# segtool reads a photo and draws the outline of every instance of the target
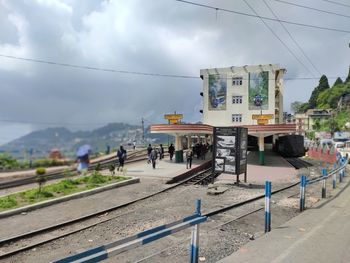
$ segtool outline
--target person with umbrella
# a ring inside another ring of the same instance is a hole
[[[78,173],[80,173],[84,171],[87,171],[89,164],[89,155],[91,152],[91,146],[86,144],[78,148],[77,152],[76,153],[78,165],[77,168]]]
[[[127,152],[126,151],[123,147],[124,146],[120,146],[120,148],[117,152],[118,162],[119,162],[117,170],[118,172],[120,167],[122,172],[124,165],[124,164],[126,157]]]

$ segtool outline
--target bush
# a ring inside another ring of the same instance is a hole
[[[95,170],[96,171],[98,172],[101,171],[101,163],[100,162],[96,165]]]
[[[42,189],[42,185],[47,181],[47,178],[44,176],[42,176],[46,173],[46,169],[41,167],[42,168],[37,168],[36,171],[37,176],[36,179],[37,182],[39,187],[38,192],[40,194]]]
[[[100,172],[95,171],[90,177],[88,177],[87,183],[90,184],[102,184],[108,181],[108,179],[104,176],[99,173]]]
[[[36,169],[36,175],[40,175],[38,176],[43,175],[46,173],[46,169],[42,167],[40,167]]]
[[[112,174],[110,175],[115,175],[115,165],[114,164],[110,164],[109,169],[110,173]]]
[[[17,202],[15,198],[11,196],[7,196],[7,197],[0,198],[0,209],[8,209],[14,207],[18,206],[17,205]]]
[[[3,169],[12,169],[20,167],[18,162],[15,158],[10,155],[6,153],[0,153],[0,167],[3,167]]]

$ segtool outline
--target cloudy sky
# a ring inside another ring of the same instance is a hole
[[[325,30],[288,24],[283,24],[314,65],[309,62],[277,21],[265,21],[297,58],[275,37],[259,18],[246,16],[220,10],[225,9],[255,15],[253,10],[242,0],[192,1],[219,8],[218,10],[196,6],[173,0],[111,0],[107,1],[89,0],[0,0],[0,144],[34,130],[47,127],[64,126],[74,129],[89,129],[101,126],[109,122],[126,122],[139,125],[143,116],[147,124],[163,122],[163,114],[175,111],[183,113],[185,121],[192,122],[200,120],[202,79],[182,78],[127,74],[110,71],[82,69],[15,59],[13,57],[30,59],[119,71],[192,76],[197,77],[201,68],[220,67],[278,63],[287,69],[285,85],[285,110],[289,110],[291,102],[297,100],[306,101],[322,73],[329,77],[346,76],[350,62],[350,2],[346,0],[334,0],[343,5],[324,0],[285,0],[298,4],[339,14],[328,14],[291,5],[275,0],[246,0],[259,16],[274,18],[269,8],[282,20],[348,31],[344,32]],[[336,79],[330,79],[331,85]]]

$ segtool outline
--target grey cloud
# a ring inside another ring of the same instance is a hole
[[[2,1],[0,11],[0,53],[51,60],[66,63],[123,70],[199,76],[199,68],[238,66],[249,64],[279,63],[288,70],[287,78],[309,75],[258,19],[229,14],[183,4],[171,0],[143,1],[81,1],[75,0],[57,1]],[[148,77],[59,67],[0,58],[0,77],[2,81],[0,92],[0,118],[44,122],[96,124],[80,127],[89,128],[100,123],[119,121],[139,123],[142,116],[150,122],[163,122],[163,114],[175,111],[184,113],[185,121],[196,121],[200,118],[202,80]],[[287,25],[290,31],[321,72],[330,76],[346,75],[349,61],[348,34],[320,31]],[[341,28],[350,28],[350,19],[322,15],[283,5],[270,0],[268,2],[281,19]],[[293,100],[307,100],[318,80],[285,82],[285,110]],[[277,22],[268,22],[306,65],[316,74]],[[209,4],[251,13],[243,1],[204,1]],[[272,17],[262,1],[248,1],[262,15]],[[25,21],[26,25],[19,32],[9,18],[9,14]],[[334,11],[345,12],[331,5],[322,3],[322,8],[330,8]],[[310,1],[308,5],[318,7],[320,1]],[[32,125],[31,129],[42,128],[44,125]],[[6,131],[0,127],[0,135]]]

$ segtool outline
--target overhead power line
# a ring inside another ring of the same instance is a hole
[[[313,76],[315,75],[309,70],[309,69],[294,53],[288,46],[274,31],[264,20],[265,19],[261,18],[254,8],[249,4],[247,0],[243,0],[246,4],[260,19],[263,23],[271,32],[282,44],[289,52],[304,68]]]
[[[322,1],[330,3],[341,6],[348,7],[350,8],[350,5],[344,4],[345,3],[340,3],[335,1],[327,0],[322,0]]]
[[[350,16],[334,12],[329,11],[316,8],[311,7],[298,4],[297,4],[282,0],[274,0],[274,1],[289,5],[295,6],[306,9],[312,10],[318,12],[334,15],[342,17],[350,18]]]
[[[4,57],[6,58],[24,61],[28,62],[32,62],[42,64],[47,64],[56,66],[60,66],[74,68],[78,69],[91,70],[106,72],[115,73],[128,74],[133,75],[131,74],[159,77],[172,77],[190,79],[200,79],[200,76],[182,75],[167,74],[167,75],[156,73],[151,73],[137,72],[121,70],[110,69],[94,67],[87,66],[75,65],[67,63],[63,63],[38,59],[20,57],[1,54],[0,53],[0,57]],[[320,78],[318,77],[289,77],[285,78],[282,79],[286,80],[315,80]],[[337,77],[326,77],[329,79],[335,79],[339,77]],[[341,76],[341,78],[346,78],[346,76]],[[270,80],[274,80],[276,79],[272,79]],[[232,78],[231,76],[230,79]]]
[[[74,68],[91,70],[118,73],[126,74],[141,75],[150,76],[161,77],[180,78],[195,79],[199,77],[194,76],[180,75],[170,74],[152,73],[133,71],[122,70],[103,68],[88,66],[79,65],[64,63],[57,62],[46,60],[37,59],[14,56],[2,54],[0,54],[0,57],[3,57],[13,59],[26,61],[53,65],[67,67]]]
[[[295,44],[312,66],[319,75],[323,75],[320,72],[311,60],[307,55],[299,44],[294,38],[287,28],[284,24],[280,22],[280,24],[283,28],[288,34],[289,36]],[[278,16],[275,13],[265,0],[263,0],[263,1],[270,11],[274,16],[275,18],[279,20]]]
[[[251,17],[260,18],[265,19],[263,20],[275,21],[277,22],[278,20],[273,18],[255,15],[243,12],[237,11],[231,9],[227,9],[198,3],[189,1],[181,0],[173,0],[175,1],[187,4],[201,7],[214,10],[217,11],[221,11],[229,13],[231,13],[239,15]],[[325,27],[302,23],[290,21],[281,19],[280,21],[283,23],[290,24],[298,26],[306,27],[323,30],[338,32],[346,33],[350,33],[350,31],[348,30],[336,28]]]

